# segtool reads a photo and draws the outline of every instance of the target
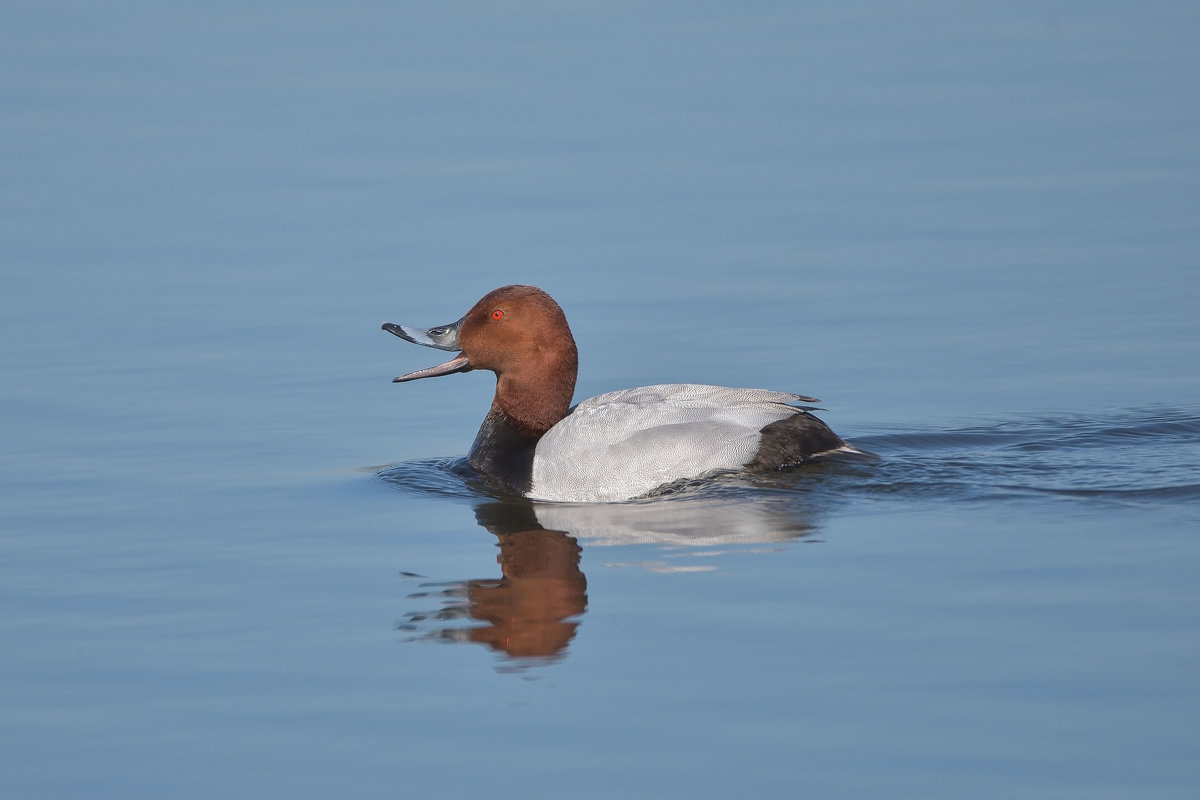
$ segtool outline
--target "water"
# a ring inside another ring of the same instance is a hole
[[[0,442],[0,796],[9,797],[474,795],[510,786],[533,796],[1192,797],[1200,778],[1195,748],[1200,667],[1200,497],[1200,190],[1197,12],[1180,4],[829,6],[618,5],[210,4],[202,11],[140,3],[10,5],[0,32]],[[821,396],[825,421],[881,461],[692,483],[646,501],[607,506],[529,504],[491,492],[457,467],[490,400],[490,376],[475,373],[393,386],[390,377],[434,362],[377,327],[383,319],[427,325],[454,320],[485,291],[513,281],[542,285],[564,305],[582,351],[578,396],[672,380],[764,387]]]

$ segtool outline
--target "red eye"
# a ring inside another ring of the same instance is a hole
[[[491,316],[493,320],[498,320],[502,319],[505,315],[504,311],[500,309],[496,309],[491,312]]]

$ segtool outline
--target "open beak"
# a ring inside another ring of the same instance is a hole
[[[452,324],[425,329],[386,323],[382,324],[382,329],[410,342],[439,349],[453,351],[459,349],[458,337],[462,319]],[[394,378],[392,382],[405,382],[418,379],[469,371],[473,368],[465,353],[459,352],[455,358],[443,364],[419,370]]]

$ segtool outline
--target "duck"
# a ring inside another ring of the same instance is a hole
[[[466,458],[468,466],[502,489],[535,501],[569,503],[615,503],[642,498],[679,483],[734,472],[769,472],[842,457],[874,459],[873,455],[847,443],[812,413],[818,398],[780,391],[686,383],[660,384],[607,392],[571,405],[578,373],[578,349],[562,308],[542,288],[510,284],[487,293],[454,323],[427,328],[384,322],[381,329],[411,343],[458,353],[450,361],[393,378],[394,384],[484,369],[495,374],[496,386],[493,400]]]

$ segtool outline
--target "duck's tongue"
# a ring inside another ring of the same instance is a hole
[[[414,343],[439,349],[450,350],[458,350],[458,333],[462,320],[452,324],[428,329],[429,330],[387,323],[382,324],[382,330]],[[405,382],[418,379],[469,371],[473,368],[465,353],[461,352],[450,361],[440,365],[422,369],[394,378],[392,382]]]

